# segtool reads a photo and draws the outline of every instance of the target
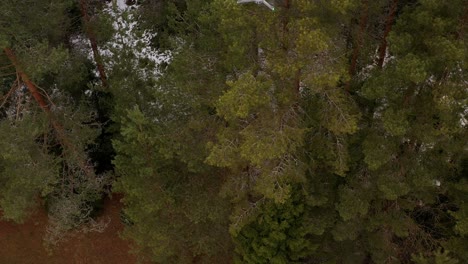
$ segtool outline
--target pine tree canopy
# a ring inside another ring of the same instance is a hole
[[[234,0],[144,0],[140,1],[54,0],[1,0],[0,5],[0,213],[5,220],[25,221],[34,209],[46,208],[50,221],[45,240],[47,246],[57,246],[69,232],[90,224],[104,196],[113,192],[123,194],[121,217],[126,224],[122,237],[133,242],[138,258],[149,263],[207,263],[422,264],[468,264],[468,57],[467,46],[468,4],[467,0],[264,0],[276,8],[273,12],[263,4],[247,3],[239,4]]]

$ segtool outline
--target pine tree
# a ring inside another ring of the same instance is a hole
[[[111,142],[116,154],[113,158],[117,180],[112,189],[124,193],[122,217],[128,221],[124,236],[135,241],[142,258],[161,263],[257,263],[467,263],[467,167],[466,1],[396,0],[271,1],[276,7],[275,12],[254,3],[240,5],[231,0],[141,1],[134,10],[103,12],[97,1],[7,1],[0,2],[0,76],[2,97],[0,103],[0,205],[4,218],[22,221],[40,200],[48,206],[54,225],[49,231],[49,240],[54,243],[61,231],[76,228],[88,218],[92,209],[90,204],[101,196],[104,175],[97,176],[89,159],[114,150],[96,151],[102,142]],[[78,47],[86,41],[83,32],[90,41],[94,58]],[[158,48],[171,58],[159,64],[153,57],[161,55]],[[106,123],[105,135],[95,121]],[[129,38],[140,39],[131,44]]]
[[[162,263],[191,263],[196,260],[208,263],[226,262],[231,251],[231,244],[228,231],[228,218],[230,206],[228,201],[219,197],[219,187],[223,181],[222,171],[204,164],[204,160],[207,154],[206,145],[207,138],[213,136],[215,127],[206,126],[217,120],[207,104],[207,98],[203,98],[200,93],[208,92],[207,87],[212,87],[209,82],[215,83],[219,80],[210,73],[195,76],[199,81],[195,85],[193,76],[187,75],[201,62],[197,59],[206,60],[189,47],[192,43],[187,43],[186,49],[179,50],[180,54],[175,57],[161,79],[157,80],[157,75],[142,75],[130,65],[123,63],[123,67],[116,67],[110,76],[111,90],[123,92],[115,94],[116,102],[114,116],[120,127],[120,136],[113,141],[117,154],[114,162],[118,179],[116,187],[125,194],[123,201],[125,205],[124,214],[133,224],[126,228],[125,236],[134,240],[139,246],[141,257]],[[205,1],[194,2],[183,11],[173,10],[176,14],[184,17],[184,23],[199,23],[209,25],[198,17],[210,5]],[[198,44],[196,37],[208,44],[195,29],[183,37]],[[132,58],[132,51],[119,58],[119,62],[137,61]],[[146,70],[151,69],[152,65],[136,64]],[[139,93],[134,92],[127,87],[135,87]],[[171,25],[176,28],[182,25],[177,24]],[[209,31],[204,34],[214,34]]]
[[[2,56],[9,64],[8,69],[16,71],[16,79],[9,77],[3,78],[4,83],[11,87],[3,103],[1,124],[5,133],[12,135],[3,137],[2,143],[5,147],[2,153],[2,206],[5,218],[21,221],[25,219],[38,200],[47,205],[51,222],[46,239],[48,243],[54,243],[64,237],[66,231],[75,228],[89,220],[90,214],[93,209],[89,204],[101,198],[104,181],[95,175],[94,169],[85,151],[99,132],[99,126],[87,126],[94,117],[87,101],[77,96],[76,91],[86,89],[86,70],[83,66],[83,58],[67,49],[63,42],[69,34],[70,19],[68,11],[71,6],[71,1],[45,1],[23,1],[19,3],[4,0],[0,5],[1,23]],[[20,186],[24,186],[24,191],[20,191]]]
[[[359,143],[361,150],[364,164],[349,173],[348,179],[340,194],[340,201],[336,207],[343,221],[335,226],[336,230],[344,229],[340,226],[358,222],[363,227],[351,237],[344,237],[361,243],[361,251],[376,263],[409,263],[412,253],[432,254],[444,239],[453,235],[451,228],[454,222],[448,204],[452,203],[443,198],[450,193],[450,181],[459,181],[453,177],[463,152],[463,123],[459,122],[464,110],[459,103],[447,103],[458,101],[464,96],[461,70],[464,66],[463,43],[457,38],[458,24],[462,16],[462,1],[448,5],[434,1],[420,1],[419,5],[402,6],[391,33],[384,32],[383,38],[389,37],[385,58],[381,50],[374,70],[364,84],[361,91],[363,97],[371,101],[364,106],[370,110],[366,127],[361,129]],[[451,97],[452,92],[459,94],[459,100]],[[439,101],[441,95],[449,101]],[[391,5],[390,15],[394,13]]]

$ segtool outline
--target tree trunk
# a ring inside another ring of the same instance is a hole
[[[378,51],[379,52],[377,64],[379,68],[382,68],[385,59],[388,42],[387,44],[387,38],[389,34],[391,31],[392,27],[395,17],[397,9],[398,4],[398,0],[393,0],[390,9],[389,13],[386,19],[384,33]]]
[[[107,76],[105,70],[105,68],[102,61],[102,58],[99,51],[95,34],[93,29],[92,28],[89,24],[90,20],[90,18],[88,14],[88,10],[86,0],[80,0],[79,2],[84,26],[85,28],[85,32],[91,44],[93,55],[99,74],[100,79],[102,84],[104,88],[108,88]]]
[[[15,67],[19,75],[25,84],[31,94],[40,107],[45,112],[49,114],[50,112],[50,108],[37,88],[30,80],[26,74],[20,69],[19,64],[15,55],[13,51],[9,48],[5,48],[4,51],[7,56]]]
[[[360,49],[363,41],[365,29],[366,29],[368,17],[368,0],[363,0],[362,3],[363,8],[362,11],[359,24],[359,31],[357,35],[356,40],[354,44],[353,52],[351,61],[349,71],[350,76],[353,77],[356,73],[357,61],[360,53]],[[347,90],[349,90],[349,83],[348,81]]]
[[[9,48],[3,48],[6,55],[15,67],[17,72],[22,80],[26,86],[28,90],[40,107],[47,115],[55,132],[56,132],[57,137],[65,151],[71,151],[73,154],[78,152],[76,148],[70,141],[66,135],[65,131],[63,127],[53,116],[49,105],[44,98],[35,84],[30,80],[28,76],[21,68],[20,64],[15,55],[13,51]],[[84,158],[79,158],[78,165],[83,172],[89,177],[93,176],[91,168]]]
[[[463,16],[461,17],[460,22],[459,29],[457,35],[457,39],[461,39],[460,40],[464,38],[464,35],[466,30],[466,26],[468,23],[468,6],[466,6],[464,10]]]

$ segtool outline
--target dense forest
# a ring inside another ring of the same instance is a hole
[[[74,230],[103,228],[97,218],[104,197],[115,193],[123,194],[121,219],[126,225],[123,237],[135,243],[135,252],[141,260],[156,263],[223,263],[398,264],[468,264],[468,57],[467,46],[468,4],[466,0],[268,0],[274,11],[261,3],[238,4],[236,0],[0,0],[0,211],[4,219],[21,223],[38,207],[48,211],[49,225],[44,240],[45,247],[57,247]]]

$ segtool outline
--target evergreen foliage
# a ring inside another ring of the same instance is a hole
[[[236,245],[236,250],[239,257],[234,260],[238,263],[301,263],[318,247],[310,238],[314,232],[322,233],[320,231],[314,230],[314,226],[310,222],[309,210],[303,202],[303,197],[298,189],[295,192],[288,200],[281,204],[278,204],[273,201],[267,201],[260,205],[262,213],[257,216],[257,218],[247,225],[238,233],[233,234]]]
[[[93,210],[91,204],[102,198],[103,186],[109,182],[108,177],[96,176],[86,151],[100,132],[100,125],[93,122],[95,118],[95,109],[90,108],[90,103],[83,93],[86,89],[89,75],[84,56],[68,47],[71,26],[73,19],[70,13],[73,1],[46,1],[3,1],[0,5],[0,34],[2,41],[2,70],[7,69],[7,74],[2,76],[2,97],[0,126],[2,127],[2,169],[0,175],[2,184],[1,205],[3,218],[11,219],[21,223],[40,204],[48,208],[50,222],[45,239],[46,244],[52,245],[66,237],[66,232],[77,228],[89,221]]]
[[[392,263],[445,264],[468,263],[468,110],[466,25],[467,20],[466,0],[331,0],[274,0],[275,12],[261,5],[237,4],[235,0],[159,0],[137,1],[132,10],[118,11],[117,6],[88,1],[90,18],[75,22],[79,2],[63,0],[9,1],[0,2],[0,47],[4,52],[0,58],[0,207],[4,218],[22,222],[30,210],[45,200],[55,227],[49,231],[50,235],[79,227],[90,219],[92,209],[89,205],[100,198],[107,187],[124,194],[122,215],[128,222],[123,236],[134,241],[140,258],[157,263]],[[47,105],[36,105],[37,94],[29,94],[28,83],[36,86]],[[94,55],[99,44],[102,57],[91,55],[86,38],[90,38]],[[108,173],[95,175],[109,169],[115,171],[115,178]],[[14,51],[18,61],[12,61],[8,51]],[[130,43],[130,38],[141,38],[135,43]],[[159,62],[153,58],[165,55]]]

